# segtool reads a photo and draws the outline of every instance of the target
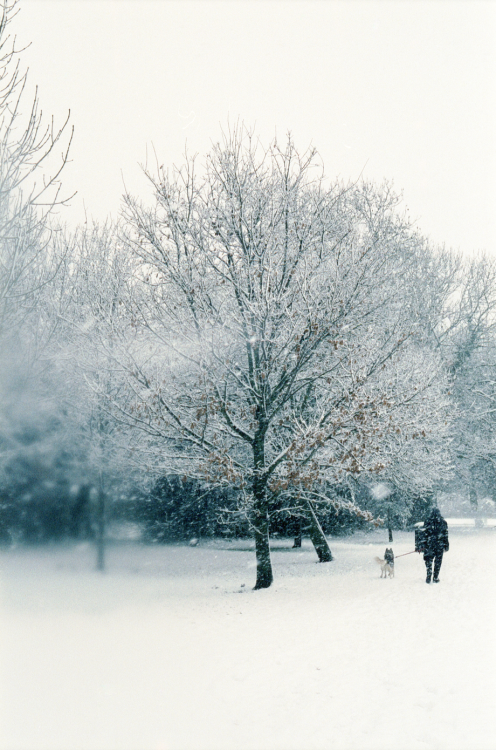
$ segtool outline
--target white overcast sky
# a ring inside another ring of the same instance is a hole
[[[291,131],[300,150],[312,143],[322,156],[327,176],[357,179],[361,173],[373,181],[392,180],[422,231],[436,241],[470,253],[482,249],[496,255],[496,0],[458,0],[224,0],[21,0],[21,11],[10,29],[22,44],[33,43],[22,55],[33,84],[38,84],[43,111],[61,121],[69,108],[75,132],[72,159],[63,179],[67,191],[79,191],[64,216],[70,224],[84,220],[84,212],[99,220],[118,213],[124,182],[132,192],[149,195],[138,165],[156,152],[160,164],[181,164],[186,142],[189,151],[204,154],[229,121],[241,120],[254,127],[264,142]]]

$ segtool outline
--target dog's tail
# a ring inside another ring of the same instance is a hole
[[[377,556],[374,557],[374,558],[377,563],[382,565],[385,561],[385,560],[380,558]]]

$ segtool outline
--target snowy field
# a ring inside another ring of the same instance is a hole
[[[319,565],[308,541],[301,550],[291,550],[291,540],[275,541],[273,555],[275,583],[269,590],[254,592],[255,560],[251,542],[206,542],[198,546],[141,546],[132,542],[115,544],[108,550],[106,574],[94,572],[94,551],[87,545],[2,550],[0,554],[1,587],[2,695],[1,750],[367,750],[496,750],[496,529],[452,527],[439,585],[426,585],[423,561],[417,553],[397,559],[395,580],[382,580],[374,557],[387,547],[385,530],[329,541],[336,561]],[[413,550],[413,533],[395,533],[395,555]]]

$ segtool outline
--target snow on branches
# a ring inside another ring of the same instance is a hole
[[[285,493],[301,496],[350,478],[377,476],[411,457],[431,455],[423,447],[441,444],[449,431],[441,360],[423,343],[425,319],[414,314],[417,291],[413,281],[419,257],[431,251],[397,210],[398,199],[387,186],[327,184],[317,172],[314,152],[299,154],[290,137],[282,150],[276,142],[264,149],[241,127],[213,149],[199,178],[193,159],[171,175],[149,176],[155,189],[156,206],[148,211],[130,196],[126,196],[126,242],[141,264],[134,302],[147,344],[138,371],[128,370],[132,380],[145,382],[151,396],[143,400],[141,418],[155,441],[159,435],[170,444],[181,445],[191,473],[201,472],[210,481],[231,483],[250,489],[260,551],[259,585],[270,579],[266,559],[266,521],[271,495]]]

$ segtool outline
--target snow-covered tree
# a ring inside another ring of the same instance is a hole
[[[97,548],[97,568],[104,569],[105,518],[108,499],[117,486],[121,488],[130,483],[133,475],[129,441],[133,435],[119,433],[119,422],[109,413],[108,402],[115,402],[118,397],[121,379],[119,369],[116,365],[121,351],[126,351],[130,328],[130,321],[123,312],[127,295],[128,265],[117,240],[117,228],[110,223],[102,227],[97,225],[80,227],[74,234],[59,238],[64,247],[64,260],[57,278],[59,294],[52,297],[52,316],[59,321],[59,329],[53,356],[54,365],[64,379],[65,386],[59,390],[59,399],[65,405],[67,422],[76,438],[74,448],[74,473],[79,475],[77,480],[93,488],[97,496],[96,530]]]
[[[22,464],[28,453],[37,450],[45,467],[49,442],[54,440],[53,423],[60,418],[48,382],[46,352],[54,334],[54,321],[45,315],[44,302],[48,288],[55,278],[60,262],[51,242],[53,234],[50,220],[56,207],[64,203],[60,193],[60,174],[67,160],[72,133],[66,120],[59,129],[55,127],[53,120],[47,122],[42,118],[37,92],[31,99],[28,92],[27,73],[22,71],[16,41],[10,35],[10,26],[18,10],[17,1],[4,0],[0,4],[0,352],[0,474],[3,490],[9,467]],[[27,439],[27,435],[38,435],[39,440]]]
[[[30,103],[27,99],[27,72],[22,72],[15,43],[9,35],[9,26],[17,12],[17,1],[4,0],[0,5],[0,337],[18,336],[18,326],[36,305],[36,295],[53,277],[58,265],[50,246],[49,218],[56,206],[64,202],[60,195],[60,174],[67,160],[72,133],[67,132],[68,119],[57,129],[52,121],[43,123],[37,92]]]
[[[283,149],[275,143],[265,150],[244,128],[238,128],[212,150],[200,178],[193,158],[170,176],[162,167],[158,176],[148,175],[155,189],[156,205],[149,211],[131,196],[126,196],[127,244],[142,262],[134,302],[136,329],[133,366],[128,368],[128,394],[135,396],[126,418],[143,428],[162,468],[236,486],[246,502],[256,542],[257,588],[267,587],[273,582],[267,529],[271,500],[287,492],[299,503],[323,499],[338,504],[343,502],[326,494],[326,487],[350,477],[375,477],[395,461],[397,442],[422,443],[427,437],[424,421],[438,434],[444,434],[446,418],[440,363],[423,343],[423,329],[414,314],[417,293],[410,280],[419,260],[429,252],[425,242],[398,212],[396,195],[386,186],[327,184],[317,168],[314,151],[299,155],[290,137]]]
[[[456,279],[435,333],[435,344],[445,363],[449,374],[449,385],[455,417],[452,446],[453,463],[455,471],[451,482],[443,485],[469,496],[473,506],[477,506],[477,497],[480,493],[491,495],[496,475],[496,452],[494,410],[494,368],[496,361],[496,262],[488,257],[481,256],[468,260],[458,260]]]

